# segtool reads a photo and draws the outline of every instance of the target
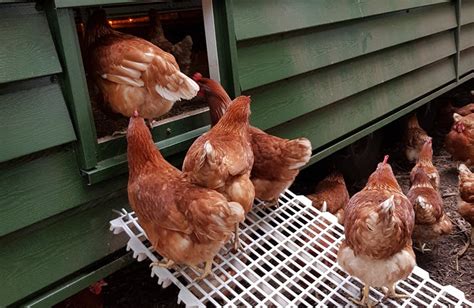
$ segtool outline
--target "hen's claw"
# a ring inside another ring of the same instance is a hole
[[[428,248],[426,248],[426,243],[421,244],[420,242],[419,247],[415,246],[414,245],[414,249],[418,250],[419,251],[423,254],[425,254],[425,252],[429,252],[432,250]]]
[[[373,302],[372,304],[369,298],[369,293],[370,287],[367,285],[365,285],[362,292],[363,294],[362,299],[359,300],[355,298],[350,298],[351,301],[357,305],[361,306],[365,306],[369,308],[370,308],[374,307]]]
[[[207,277],[207,276],[212,275],[212,260],[207,260],[209,261],[206,261],[204,270],[201,275],[196,278],[195,281],[197,282],[202,280]]]
[[[262,206],[265,208],[278,208],[279,206],[278,198],[277,200],[263,201]]]
[[[150,267],[155,267],[155,266],[163,268],[170,269],[174,267],[175,263],[173,260],[170,260],[166,258],[165,258],[161,261],[155,261],[150,264]]]
[[[403,293],[397,293],[395,289],[395,285],[393,285],[388,288],[384,288],[385,297],[383,298],[397,299],[405,299],[410,297],[410,295]]]

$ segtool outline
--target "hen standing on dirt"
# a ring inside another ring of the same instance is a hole
[[[438,190],[433,187],[429,177],[422,168],[418,168],[413,175],[414,178],[410,189],[407,195],[415,211],[415,225],[413,233],[413,238],[423,253],[430,250],[425,249],[426,242],[435,240],[439,238],[439,236],[451,234],[452,230],[452,224],[449,218],[444,213],[443,201]]]
[[[437,169],[434,165],[432,161],[433,154],[432,143],[432,139],[430,136],[423,145],[419,154],[418,160],[416,164],[413,168],[410,173],[410,180],[412,183],[414,182],[415,174],[418,169],[422,169],[426,174],[429,178],[432,185],[434,189],[438,190],[440,183],[440,178],[439,173]]]
[[[459,188],[460,198],[458,207],[458,211],[461,216],[471,225],[471,231],[470,240],[471,244],[474,244],[474,175],[467,166],[462,164],[458,167],[459,173]],[[466,247],[467,248],[470,242],[468,242]]]
[[[183,264],[196,268],[200,263],[205,262],[205,267],[199,280],[211,273],[212,262],[214,257],[225,243],[231,238],[235,225],[244,220],[244,212],[242,206],[235,202],[228,202],[224,196],[213,190],[197,186],[188,182],[180,171],[165,161],[153,142],[150,132],[147,128],[143,119],[136,114],[131,118],[127,133],[127,140],[128,144],[127,153],[129,169],[128,193],[130,204],[137,215],[138,219],[154,249],[164,258],[164,262],[152,263],[155,265],[168,268],[176,264]]]
[[[176,101],[183,99],[191,99],[197,94],[199,87],[194,81],[181,72],[173,56],[147,41],[140,38],[113,30],[107,21],[105,11],[97,9],[88,20],[86,32],[86,56],[87,70],[92,82],[99,88],[105,109],[130,118],[136,109],[143,118],[151,120],[168,112]]]
[[[409,296],[404,294],[396,294],[395,289],[396,282],[409,276],[416,264],[411,238],[414,225],[414,211],[409,201],[400,188],[389,164],[387,164],[388,154],[382,163],[379,163],[374,173],[370,176],[367,184],[364,189],[353,196],[346,207],[344,224],[345,228],[345,239],[341,244],[338,253],[338,262],[343,269],[351,275],[357,277],[365,283],[362,300],[352,300],[358,304],[371,306],[369,302],[369,287],[388,287],[387,296],[391,298],[403,298]]]

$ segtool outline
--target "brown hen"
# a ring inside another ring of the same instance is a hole
[[[188,75],[191,63],[193,41],[190,35],[185,36],[181,41],[175,44],[171,43],[165,36],[161,23],[158,10],[152,9],[149,12],[151,28],[149,36],[150,38],[150,42],[154,44],[159,47],[166,52],[171,53],[175,58],[178,65],[180,69],[184,74]]]
[[[425,247],[426,242],[437,240],[441,236],[451,234],[453,226],[449,218],[444,212],[443,201],[437,189],[433,187],[430,177],[426,173],[424,169],[418,168],[413,174],[413,178],[412,185],[407,195],[415,211],[415,225],[413,233],[413,238],[415,242],[419,244],[422,252],[428,251]]]
[[[410,173],[410,179],[413,184],[416,173],[418,169],[423,169],[428,176],[433,187],[437,190],[440,184],[440,177],[439,173],[437,169],[433,164],[432,159],[433,155],[432,142],[432,138],[430,137],[424,143],[420,152],[418,160],[416,164],[412,169]]]
[[[470,240],[473,245],[474,243],[474,175],[466,165],[460,163],[459,170],[459,191],[461,200],[459,200],[458,211],[461,216],[471,225],[471,233]]]
[[[248,130],[250,111],[250,97],[241,96],[235,99],[219,123],[208,132],[199,137],[190,147],[183,163],[183,170],[192,183],[219,191],[226,196],[228,200],[240,203],[243,207],[246,213],[250,211],[255,197],[255,191],[250,178],[250,174],[254,159]],[[239,248],[238,233],[238,224],[236,226],[235,249]]]
[[[454,123],[448,135],[446,136],[445,143],[446,150],[451,154],[453,159],[457,161],[463,161],[466,165],[471,166],[474,164],[474,114],[469,114],[464,117],[456,113],[453,114]]]
[[[176,101],[193,98],[197,94],[199,87],[195,82],[180,71],[174,57],[146,40],[114,30],[110,26],[107,21],[105,11],[97,9],[88,20],[86,34],[86,65],[90,81],[98,87],[102,100],[103,107],[115,113],[128,117],[136,110],[145,118],[151,120],[168,112]]]
[[[231,237],[236,224],[244,220],[244,211],[241,205],[235,202],[228,202],[223,195],[213,190],[197,186],[188,182],[180,171],[166,161],[154,144],[150,133],[142,117],[132,116],[127,132],[128,147],[127,152],[129,167],[128,196],[132,209],[136,212],[138,219],[154,249],[165,259],[161,262],[156,262],[151,265],[169,268],[176,264],[183,264],[197,269],[198,265],[205,261],[205,266],[199,279],[206,277],[211,271],[213,258],[223,246]]]
[[[276,204],[281,193],[286,189],[291,186],[299,172],[299,169],[305,165],[311,157],[312,149],[310,141],[305,138],[299,138],[292,140],[280,138],[269,134],[251,125],[249,131],[250,132],[252,148],[255,160],[252,168],[251,179],[255,189],[255,197],[272,205]],[[211,79],[204,78],[198,73],[193,77],[198,83],[200,87],[200,93],[207,101],[209,105],[212,125],[216,125],[221,117],[225,114],[231,100],[227,93],[219,83]]]
[[[351,275],[360,279],[365,284],[361,301],[353,300],[356,304],[369,305],[369,287],[388,287],[386,295],[392,298],[403,298],[409,296],[404,294],[396,294],[395,289],[396,282],[409,276],[416,264],[411,238],[415,220],[413,208],[399,186],[390,166],[387,162],[388,156],[385,156],[384,161],[378,164],[377,169],[371,175],[365,188],[353,196],[346,207],[344,224],[345,230],[345,238],[342,242],[338,252],[338,262],[343,269]]]
[[[313,203],[313,204],[318,210],[322,210],[324,202],[326,204],[327,210],[338,218],[338,222],[343,225],[344,219],[344,207],[348,204],[350,197],[343,177],[340,172],[333,172],[328,176],[316,185],[315,192],[307,196]]]
[[[416,113],[413,113],[411,117],[409,118],[405,137],[405,145],[406,149],[405,150],[406,157],[411,163],[417,160],[422,147],[424,143],[428,140],[429,136],[428,135],[419,124],[417,118]]]

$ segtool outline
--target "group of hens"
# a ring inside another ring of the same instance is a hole
[[[113,111],[131,118],[127,131],[129,175],[128,190],[129,201],[154,248],[164,259],[151,265],[169,268],[178,265],[186,265],[198,271],[200,280],[211,274],[213,258],[228,241],[232,240],[234,252],[241,247],[239,240],[239,225],[251,209],[255,198],[265,201],[268,206],[277,205],[280,194],[292,184],[300,169],[309,161],[312,150],[310,141],[304,138],[289,140],[270,135],[249,124],[251,98],[247,96],[240,96],[232,100],[220,84],[197,73],[191,78],[181,72],[171,47],[155,45],[143,39],[116,31],[108,24],[105,11],[97,10],[89,19],[87,29],[87,49],[86,60],[89,78],[97,85],[108,107]],[[408,125],[406,157],[417,161],[410,175],[412,185],[407,195],[403,193],[393,173],[386,156],[369,178],[365,188],[350,198],[341,174],[336,172],[319,183],[314,194],[308,196],[316,207],[334,213],[345,227],[345,239],[339,248],[338,262],[348,273],[362,280],[365,285],[361,301],[353,299],[358,304],[369,305],[369,286],[384,287],[388,297],[399,298],[407,296],[395,292],[396,282],[407,277],[416,264],[411,239],[425,252],[425,243],[451,232],[452,224],[444,212],[442,199],[439,192],[439,174],[432,162],[432,139],[422,130],[415,115]],[[190,99],[198,94],[209,103],[212,126],[210,130],[195,140],[185,157],[181,171],[166,161],[157,148],[145,120],[150,121],[168,112],[177,100]],[[454,113],[454,124],[446,139],[446,147],[456,160],[460,160],[469,165],[474,161],[474,114],[465,108]],[[472,224],[474,216],[474,177],[466,165],[460,164],[460,214]]]

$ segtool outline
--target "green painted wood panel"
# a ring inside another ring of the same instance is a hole
[[[58,84],[45,84],[39,85],[35,84],[36,87],[31,88],[27,90],[23,89],[17,91],[4,93],[0,92],[0,121],[1,125],[0,136],[0,140],[2,140],[2,148],[0,152],[0,162],[6,161],[21,156],[76,140],[75,135],[72,125],[60,88]]]
[[[461,33],[460,46],[461,50],[464,49],[474,46],[474,23],[473,23],[461,27]]]
[[[117,216],[111,209],[128,208],[126,194],[122,194],[113,198],[104,198],[100,202],[92,203],[40,224],[0,238],[0,261],[0,277],[2,277],[2,286],[0,290],[0,306],[4,307],[49,285],[85,267],[124,246],[126,242],[123,236],[114,235],[109,230],[109,221]]]
[[[304,116],[269,130],[270,133],[288,138],[304,136],[310,139],[314,148],[321,150],[323,146],[385,115],[407,104],[422,95],[434,89],[455,79],[455,72],[452,58],[442,60],[433,64],[358,94],[339,102],[317,110]]]
[[[453,32],[444,32],[435,35],[378,52],[317,70],[313,72],[275,83],[247,92],[252,98],[252,123],[263,129],[267,129],[325,106],[365,90],[433,62],[449,56],[456,52]]]
[[[93,168],[97,162],[96,142],[97,138],[95,130],[83,64],[78,41],[73,11],[68,9],[56,9],[52,8],[52,2],[49,0],[46,10],[51,27],[58,50],[64,69],[64,73],[60,76],[64,92],[78,137],[79,141],[76,146],[80,168],[87,169]]]
[[[51,36],[45,14],[35,10],[35,3],[24,3],[20,4],[3,5],[0,7],[0,83],[4,83],[53,74],[61,72],[61,68]]]
[[[474,46],[470,48],[465,50],[461,52],[460,61],[460,73],[463,74],[474,71]]]
[[[238,43],[239,73],[242,90],[246,90],[293,76],[395,45],[453,28],[456,26],[456,21],[454,5],[449,3],[431,7],[427,7],[385,15],[342,23],[337,25],[321,28],[314,28],[282,35],[277,37],[270,37],[248,42]]]
[[[0,236],[4,235],[85,203],[126,187],[126,176],[116,178],[101,185],[93,186],[88,186],[81,176],[74,153],[70,150],[51,154],[26,163],[20,163],[4,166],[0,170],[0,187],[4,188],[8,187],[0,197],[0,211],[1,215]]]
[[[404,0],[390,1],[370,0],[364,1],[342,0],[337,1],[331,0],[307,1],[282,0],[266,1],[241,0],[233,0],[235,28],[237,40],[242,40],[301,29],[353,19],[375,15],[390,12],[409,9],[417,7],[441,3],[449,2],[449,0]]]

